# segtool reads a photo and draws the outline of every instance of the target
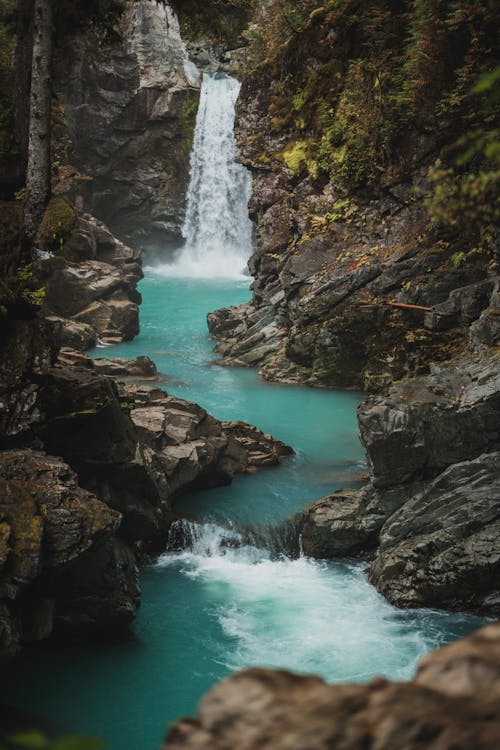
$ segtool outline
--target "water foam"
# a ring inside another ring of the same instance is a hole
[[[246,277],[246,266],[252,247],[252,225],[248,215],[248,204],[251,194],[251,178],[247,169],[236,162],[238,151],[233,131],[235,115],[235,106],[241,84],[233,78],[220,74],[204,74],[202,84],[190,165],[190,181],[187,196],[186,218],[182,230],[186,245],[178,252],[175,262],[155,267],[156,272],[165,276],[200,278],[229,278],[240,279]]]
[[[403,679],[410,677],[418,659],[441,642],[447,614],[425,611],[402,612],[394,609],[368,583],[361,564],[317,561],[303,556],[293,560],[281,554],[273,558],[268,550],[245,544],[244,536],[236,530],[222,528],[215,523],[195,524],[184,521],[176,528],[187,548],[165,554],[156,562],[158,567],[176,566],[182,575],[195,580],[205,591],[205,598],[223,634],[224,649],[214,657],[229,671],[257,665],[273,666],[303,672],[318,672],[331,682],[345,680],[364,681],[377,674]]]

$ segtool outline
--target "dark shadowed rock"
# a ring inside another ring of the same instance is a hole
[[[362,443],[366,451],[370,476],[375,487],[382,488],[410,482],[415,479],[431,477],[451,464],[476,456],[498,445],[500,437],[500,355],[492,353],[483,357],[467,357],[452,365],[433,368],[432,375],[403,381],[394,385],[386,397],[369,399],[360,406],[358,413]]]
[[[344,489],[315,502],[295,518],[302,539],[303,551],[308,556],[316,558],[338,558],[354,556],[366,556],[369,550],[378,544],[377,528],[371,528],[369,520],[366,515],[366,509],[372,493],[368,487],[361,490]]]
[[[73,190],[75,197],[107,223],[119,236],[136,245],[157,248],[175,240],[179,242],[184,209],[184,199],[189,173],[189,158],[199,93],[199,74],[193,64],[188,62],[176,19],[169,8],[161,3],[142,1],[127,4],[123,18],[119,41],[112,46],[101,47],[99,34],[86,33],[71,39],[71,48],[59,66],[58,76],[60,89],[65,102],[66,120],[75,160],[87,179],[77,182]]]
[[[380,533],[380,545],[370,571],[370,579],[389,600],[399,606],[437,606],[455,609],[477,609],[500,615],[500,476],[499,471],[500,451],[480,456],[472,461],[452,465],[407,502],[387,520]]]
[[[315,503],[294,519],[306,553],[314,557],[331,558],[349,556],[374,559],[369,578],[391,602],[400,606],[432,606],[456,609],[472,609],[495,614],[500,613],[500,490],[498,468],[500,441],[500,358],[495,351],[484,351],[447,366],[435,366],[430,375],[402,381],[393,385],[386,397],[371,397],[359,407],[360,433],[367,455],[371,483],[361,490],[342,490]]]
[[[196,718],[176,722],[165,739],[165,750],[304,750],[365,750],[369,748],[380,750],[496,750],[500,745],[500,626],[495,624],[425,657],[413,682],[395,684],[379,678],[366,685],[328,685],[320,678],[264,669],[252,669],[241,672],[221,682],[203,698]]]
[[[0,584],[2,648],[10,654],[21,641],[42,639],[50,635],[54,627],[64,626],[74,631],[91,628],[112,629],[133,619],[138,605],[137,573],[133,556],[130,550],[128,564],[118,564],[118,541],[115,536],[120,523],[120,515],[78,485],[76,475],[62,459],[29,450],[14,450],[0,452]],[[29,591],[36,582],[36,594],[30,598]]]

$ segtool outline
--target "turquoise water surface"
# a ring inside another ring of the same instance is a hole
[[[200,695],[222,676],[245,666],[272,665],[321,674],[330,681],[364,681],[379,673],[397,679],[410,677],[417,659],[428,650],[472,630],[481,621],[471,616],[423,610],[406,612],[394,609],[367,583],[362,564],[334,563],[272,556],[269,551],[238,543],[238,522],[279,522],[308,503],[341,486],[355,485],[363,468],[363,454],[357,437],[356,408],[360,394],[271,385],[260,380],[255,371],[215,367],[205,321],[207,311],[248,300],[248,282],[169,279],[150,269],[142,285],[141,334],[133,342],[93,352],[97,356],[150,355],[166,378],[162,386],[173,394],[198,402],[220,419],[245,419],[292,445],[297,453],[280,467],[237,478],[231,486],[178,499],[178,510],[203,522],[186,550],[165,555],[142,572],[142,605],[131,642],[86,646],[43,646],[26,652],[9,667],[4,682],[11,687],[5,701],[53,720],[66,729],[101,736],[112,750],[155,750],[170,720],[195,712]]]

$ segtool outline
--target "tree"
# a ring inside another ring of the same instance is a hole
[[[28,147],[26,181],[26,196],[23,219],[23,254],[27,254],[31,249],[46,206],[50,195],[50,145],[51,123],[51,72],[52,50],[52,0],[35,0],[33,11],[33,43],[28,137]]]
[[[104,42],[113,35],[117,20],[125,7],[125,0],[74,0],[70,3],[65,0],[18,0],[18,46],[15,58],[20,67],[16,85],[16,112],[18,117],[19,139],[21,150],[21,158],[26,164],[26,194],[23,217],[22,244],[23,258],[28,261],[44,211],[50,197],[51,160],[50,155],[51,127],[51,72],[54,29],[58,38],[62,38],[89,26],[98,29]],[[23,102],[28,98],[22,93],[29,91],[29,112]],[[25,131],[26,118],[28,120],[27,137]],[[31,65],[26,63],[31,54]]]

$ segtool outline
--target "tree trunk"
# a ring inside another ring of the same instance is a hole
[[[17,25],[14,73],[14,113],[16,136],[20,151],[20,168],[24,185],[27,170],[28,152],[29,111],[30,101],[31,77],[33,50],[33,12],[34,0],[18,0],[17,7]]]
[[[50,142],[51,120],[51,68],[52,46],[52,0],[35,0],[33,23],[33,47],[31,81],[27,172],[26,177],[26,195],[23,224],[23,255],[31,251],[42,216],[50,195]]]

